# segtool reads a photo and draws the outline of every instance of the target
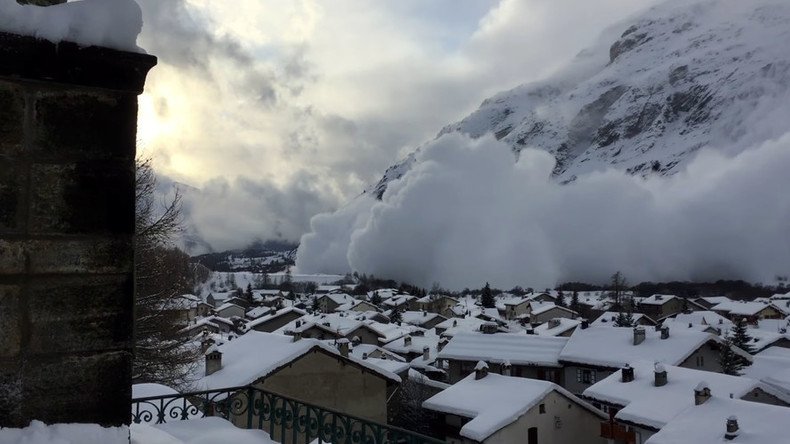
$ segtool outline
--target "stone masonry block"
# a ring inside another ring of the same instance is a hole
[[[21,417],[21,406],[23,403],[22,386],[21,369],[21,363],[18,359],[8,360],[0,359],[0,418],[5,426],[19,427],[26,426],[27,422]]]
[[[0,81],[0,159],[18,154],[22,148],[24,140],[24,124],[25,107],[24,92],[22,87],[9,83]]]
[[[133,160],[128,162],[108,164],[100,163],[83,163],[58,165],[44,164],[36,164],[31,167],[31,214],[29,231],[33,233],[97,233],[132,234],[134,230],[134,169]]]
[[[27,254],[29,258],[30,270],[31,274],[62,274],[83,273],[98,274],[131,273],[133,269],[133,249],[131,236],[123,238],[91,238],[80,240],[63,240],[59,239],[37,240],[28,241],[26,245]]]
[[[22,274],[25,270],[25,246],[24,242],[15,240],[8,240],[0,239],[0,275],[7,274]]]
[[[88,356],[74,355],[61,355],[28,359],[22,373],[22,388],[24,401],[22,408],[24,417],[38,419],[47,423],[78,423],[83,422],[96,423],[107,426],[130,423],[131,371],[132,355],[127,352],[108,352]]]
[[[0,359],[11,358],[17,355],[21,348],[21,329],[20,297],[21,287],[14,285],[0,285],[0,325],[2,329],[2,334],[0,334]]]
[[[133,288],[132,276],[99,276],[88,278],[51,278],[35,280],[29,291],[28,308],[30,320],[30,336],[28,352],[38,354],[43,353],[101,351],[116,349],[129,349],[133,346],[132,337],[133,307],[129,295]]]
[[[80,90],[53,90],[37,92],[34,109],[34,137],[37,157],[41,159],[54,158],[62,158],[76,160],[114,159],[133,159],[135,154],[137,100],[136,96],[129,94]]]
[[[25,171],[17,165],[9,162],[4,162],[0,157],[0,232],[20,230],[23,226],[23,214],[21,206],[23,202],[24,198],[25,183],[24,176]],[[2,120],[0,120],[0,125],[2,124]]]

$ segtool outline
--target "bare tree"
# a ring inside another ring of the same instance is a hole
[[[156,177],[149,160],[142,160],[136,164],[135,301],[135,353],[133,382],[158,382],[174,387],[184,386],[189,383],[188,379],[196,362],[198,350],[190,344],[190,339],[180,332],[185,325],[181,315],[182,306],[186,302],[181,296],[193,288],[196,273],[186,254],[173,246],[172,237],[181,230],[181,194],[176,190],[170,199],[157,201],[156,188]]]
[[[613,308],[616,308],[618,311],[622,309],[624,300],[625,293],[628,289],[628,285],[627,281],[620,271],[618,271],[610,277],[610,296],[614,299],[614,304]]]

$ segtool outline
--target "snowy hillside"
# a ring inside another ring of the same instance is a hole
[[[748,136],[750,127],[765,127],[761,137],[768,139],[779,135],[772,111],[784,106],[783,99],[790,86],[790,52],[785,44],[790,38],[790,3],[783,1],[744,2],[735,0],[715,0],[702,2],[672,1],[607,31],[597,45],[583,52],[565,69],[545,81],[518,87],[485,100],[477,111],[459,122],[445,127],[440,133],[460,132],[476,138],[488,133],[505,142],[517,153],[527,147],[548,151],[558,160],[554,173],[559,182],[572,181],[581,174],[611,166],[639,175],[676,173],[702,147],[708,145],[736,153],[757,142]],[[390,169],[381,182],[369,190],[380,196],[389,181],[400,176],[414,164],[414,155]]]

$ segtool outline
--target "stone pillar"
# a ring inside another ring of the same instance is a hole
[[[129,423],[133,342],[133,288],[134,164],[136,137],[137,96],[141,93],[148,70],[156,64],[156,57],[65,43],[56,44],[28,37],[0,33],[0,426],[26,426],[33,418],[48,422],[91,422],[108,426]]]

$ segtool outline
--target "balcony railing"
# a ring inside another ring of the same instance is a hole
[[[137,398],[132,400],[132,422],[159,424],[175,421],[212,416],[217,416],[228,420],[238,427],[250,429],[260,429],[268,432],[272,439],[283,444],[298,444],[314,442],[340,444],[378,444],[393,443],[416,444],[441,444],[443,441],[391,426],[349,415],[270,392],[251,386],[243,386],[170,395]]]
[[[603,421],[605,422],[601,422],[601,437],[613,440],[617,443],[630,444],[635,444],[636,440],[635,431],[630,431],[624,426],[615,422]]]

